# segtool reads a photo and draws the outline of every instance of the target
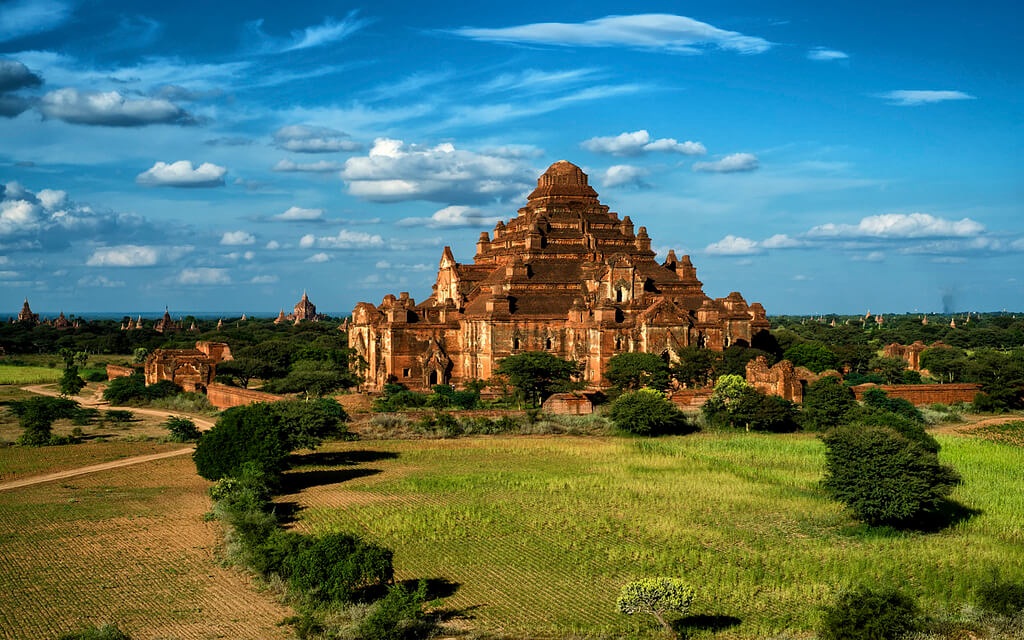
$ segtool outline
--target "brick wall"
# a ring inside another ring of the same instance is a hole
[[[211,383],[207,388],[207,396],[211,404],[217,408],[222,409],[262,402],[272,402],[284,399],[283,396],[252,390],[239,388],[217,383]]]
[[[980,384],[932,384],[910,385],[875,385],[869,383],[852,387],[856,397],[860,401],[864,392],[868,389],[876,387],[884,391],[889,397],[904,399],[915,405],[925,405],[934,403],[951,404],[958,402],[972,402],[975,396],[980,390]]]
[[[111,364],[106,364],[106,371],[108,380],[112,380],[116,378],[132,376],[137,370],[136,368]]]
[[[713,393],[713,389],[682,389],[673,393],[670,398],[679,408],[684,410],[691,409],[698,409],[710,398]]]

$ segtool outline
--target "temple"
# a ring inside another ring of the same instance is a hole
[[[348,332],[349,343],[367,363],[365,388],[378,389],[391,380],[415,389],[427,389],[436,384],[460,385],[474,379],[490,379],[501,359],[517,353],[542,350],[582,364],[583,382],[590,387],[608,386],[604,375],[610,357],[623,352],[648,352],[671,360],[679,347],[696,346],[720,351],[733,344],[750,344],[755,335],[770,328],[761,304],[748,304],[737,291],[716,300],[706,295],[689,258],[669,251],[664,262],[657,262],[645,227],[636,228],[628,216],[622,218],[600,202],[585,173],[571,162],[559,161],[549,167],[517,216],[478,236],[473,264],[456,263],[450,247],[444,247],[432,295],[418,304],[406,293],[385,296],[381,304],[357,303]]]
[[[299,324],[304,321],[319,322],[323,316],[317,313],[316,307],[309,299],[306,291],[304,291],[301,299],[294,307],[292,314],[285,315],[283,308],[279,313],[278,317],[274,320],[274,324],[281,324],[286,322],[290,322],[294,324]]]

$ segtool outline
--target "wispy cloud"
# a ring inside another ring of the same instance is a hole
[[[431,228],[489,227],[494,225],[502,216],[490,216],[480,210],[468,206],[454,205],[443,208],[426,218],[418,218],[412,217],[399,220],[396,224],[401,227],[424,226]]]
[[[698,162],[693,164],[693,170],[697,172],[724,173],[747,172],[753,171],[759,168],[759,161],[755,154],[748,153],[735,153],[724,157],[719,160],[706,162]]]
[[[309,163],[297,163],[287,159],[283,159],[274,165],[272,170],[276,172],[288,172],[299,173],[303,172],[310,173],[329,173],[339,171],[344,168],[344,164],[340,162],[323,160]]]
[[[985,231],[985,226],[969,218],[964,218],[957,221],[944,219],[924,213],[911,214],[887,214],[864,217],[857,225],[829,223],[812,228],[807,235],[818,238],[923,238],[946,237],[974,237]]]
[[[300,153],[327,153],[343,151],[357,151],[361,149],[362,145],[350,139],[349,134],[326,127],[302,125],[290,125],[278,129],[274,135],[274,142],[277,147],[283,150]]]
[[[127,244],[96,249],[86,261],[86,265],[92,267],[148,267],[172,261],[192,251],[194,247],[188,246],[177,246],[135,245]]]
[[[894,90],[878,96],[897,106],[917,106],[949,101],[970,100],[977,99],[972,95],[958,90]]]
[[[284,221],[319,221],[324,219],[324,211],[321,209],[314,209],[302,208],[293,206],[280,214],[273,216],[273,220]]]
[[[56,0],[11,0],[0,5],[0,42],[14,40],[21,37],[51,30],[63,24],[72,14],[72,8],[69,3]]]
[[[323,236],[317,237],[312,234],[308,234],[301,237],[299,243],[300,248],[310,248],[315,247],[337,249],[354,249],[382,247],[385,243],[380,235],[342,229],[335,236]]]
[[[829,61],[844,60],[849,58],[849,55],[844,52],[823,47],[816,47],[807,52],[807,58],[814,61]]]
[[[653,140],[647,130],[642,129],[632,132],[624,132],[616,136],[591,138],[581,143],[582,147],[588,151],[619,156],[638,156],[648,152],[665,152],[689,155],[704,155],[707,151],[705,147],[701,142],[686,141],[681,143],[673,138],[664,138]]]
[[[181,285],[192,286],[209,286],[228,285],[232,282],[227,269],[221,268],[200,267],[198,268],[184,268],[177,277],[176,282]]]
[[[625,16],[611,16],[579,23],[537,23],[501,28],[480,28],[466,27],[454,30],[455,34],[477,40],[507,43],[548,45],[572,47],[618,47],[672,53],[696,54],[712,48],[747,54],[763,53],[773,45],[765,39],[718,28],[688,17],[669,14],[638,14]]]
[[[263,29],[264,19],[253,21],[247,25],[249,30],[259,42],[259,50],[264,53],[283,53],[314,48],[341,41],[368,25],[372,20],[358,17],[358,12],[352,11],[344,19],[338,20],[332,17],[325,18],[323,23],[292,31],[289,38],[280,38],[269,35]]]
[[[224,186],[227,169],[211,163],[203,163],[194,168],[191,162],[186,160],[181,160],[170,164],[158,161],[149,169],[136,177],[136,182],[146,186],[161,186],[187,188],[203,188]]]

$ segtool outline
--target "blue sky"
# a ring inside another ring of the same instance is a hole
[[[0,288],[8,314],[27,296],[37,309],[75,313],[161,309],[267,312],[292,306],[305,288],[321,310],[347,314],[356,302],[406,290],[419,301],[429,295],[443,246],[451,245],[457,260],[471,262],[478,233],[515,214],[542,171],[555,160],[568,159],[584,168],[605,204],[649,229],[655,251],[690,253],[708,294],[719,298],[736,289],[774,313],[942,311],[944,297],[957,310],[1024,310],[1024,161],[1021,154],[1024,123],[1019,3],[807,2],[492,3],[184,2],[168,3],[3,0],[0,7]]]

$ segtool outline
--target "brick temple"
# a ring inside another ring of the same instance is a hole
[[[491,378],[500,359],[521,352],[542,350],[582,364],[584,382],[591,387],[607,386],[604,376],[609,359],[620,352],[648,352],[672,359],[678,347],[696,346],[720,351],[733,344],[750,344],[755,335],[770,328],[762,304],[748,304],[738,292],[714,300],[705,294],[689,257],[669,251],[664,262],[657,262],[646,230],[602,204],[581,168],[561,160],[549,167],[517,216],[480,235],[472,265],[457,263],[449,246],[444,247],[432,295],[418,304],[407,293],[385,296],[381,304],[357,303],[348,332],[349,344],[367,361],[366,388],[379,390],[388,380],[402,383],[413,389],[427,389],[436,384],[460,385],[470,380]]]

